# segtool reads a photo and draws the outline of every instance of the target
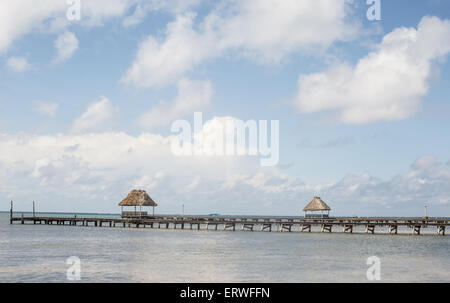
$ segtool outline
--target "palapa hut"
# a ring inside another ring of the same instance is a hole
[[[329,213],[331,209],[321,198],[316,196],[305,206],[303,210],[305,213],[305,217],[311,217],[324,218],[329,217]],[[307,213],[310,212],[309,214]]]
[[[146,211],[142,211],[142,206],[149,206],[153,207],[153,216],[154,214],[154,207],[158,205],[157,203],[153,201],[149,195],[143,190],[132,190],[127,196],[126,198],[122,200],[119,204],[121,207],[122,217],[127,217],[144,216],[148,215]],[[128,207],[134,207],[134,211],[123,211],[123,206]],[[136,210],[139,205],[139,211]]]

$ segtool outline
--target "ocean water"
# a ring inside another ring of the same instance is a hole
[[[372,282],[367,279],[366,272],[371,265],[367,265],[367,258],[373,256],[380,258],[380,282],[450,282],[450,237],[431,235],[382,235],[327,233],[297,233],[188,230],[96,227],[10,224],[6,213],[0,213],[0,282],[70,282],[65,275],[70,265],[66,264],[68,257],[75,256],[80,259],[81,282]]]

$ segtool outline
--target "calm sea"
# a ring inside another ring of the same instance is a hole
[[[120,228],[108,228],[9,224],[7,213],[0,213],[0,282],[66,282],[67,259],[73,255],[81,260],[81,282],[367,282],[367,257],[376,256],[380,259],[381,282],[450,282],[450,237],[427,235],[418,236],[404,235],[391,236],[387,235],[304,233],[210,231]]]

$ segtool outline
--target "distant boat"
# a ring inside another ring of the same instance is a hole
[[[217,213],[216,213],[212,213],[214,214],[210,214],[207,216],[211,216],[216,217],[221,215]]]

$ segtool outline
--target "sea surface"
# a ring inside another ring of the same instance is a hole
[[[66,273],[71,265],[66,263],[68,258],[74,256],[80,259],[80,282],[369,282],[366,272],[373,265],[366,262],[369,257],[376,256],[380,261],[380,282],[450,282],[450,236],[434,236],[435,230],[430,230],[427,235],[416,236],[408,235],[320,233],[297,233],[188,230],[96,227],[9,224],[8,213],[0,213],[0,282],[74,282],[67,279]]]

